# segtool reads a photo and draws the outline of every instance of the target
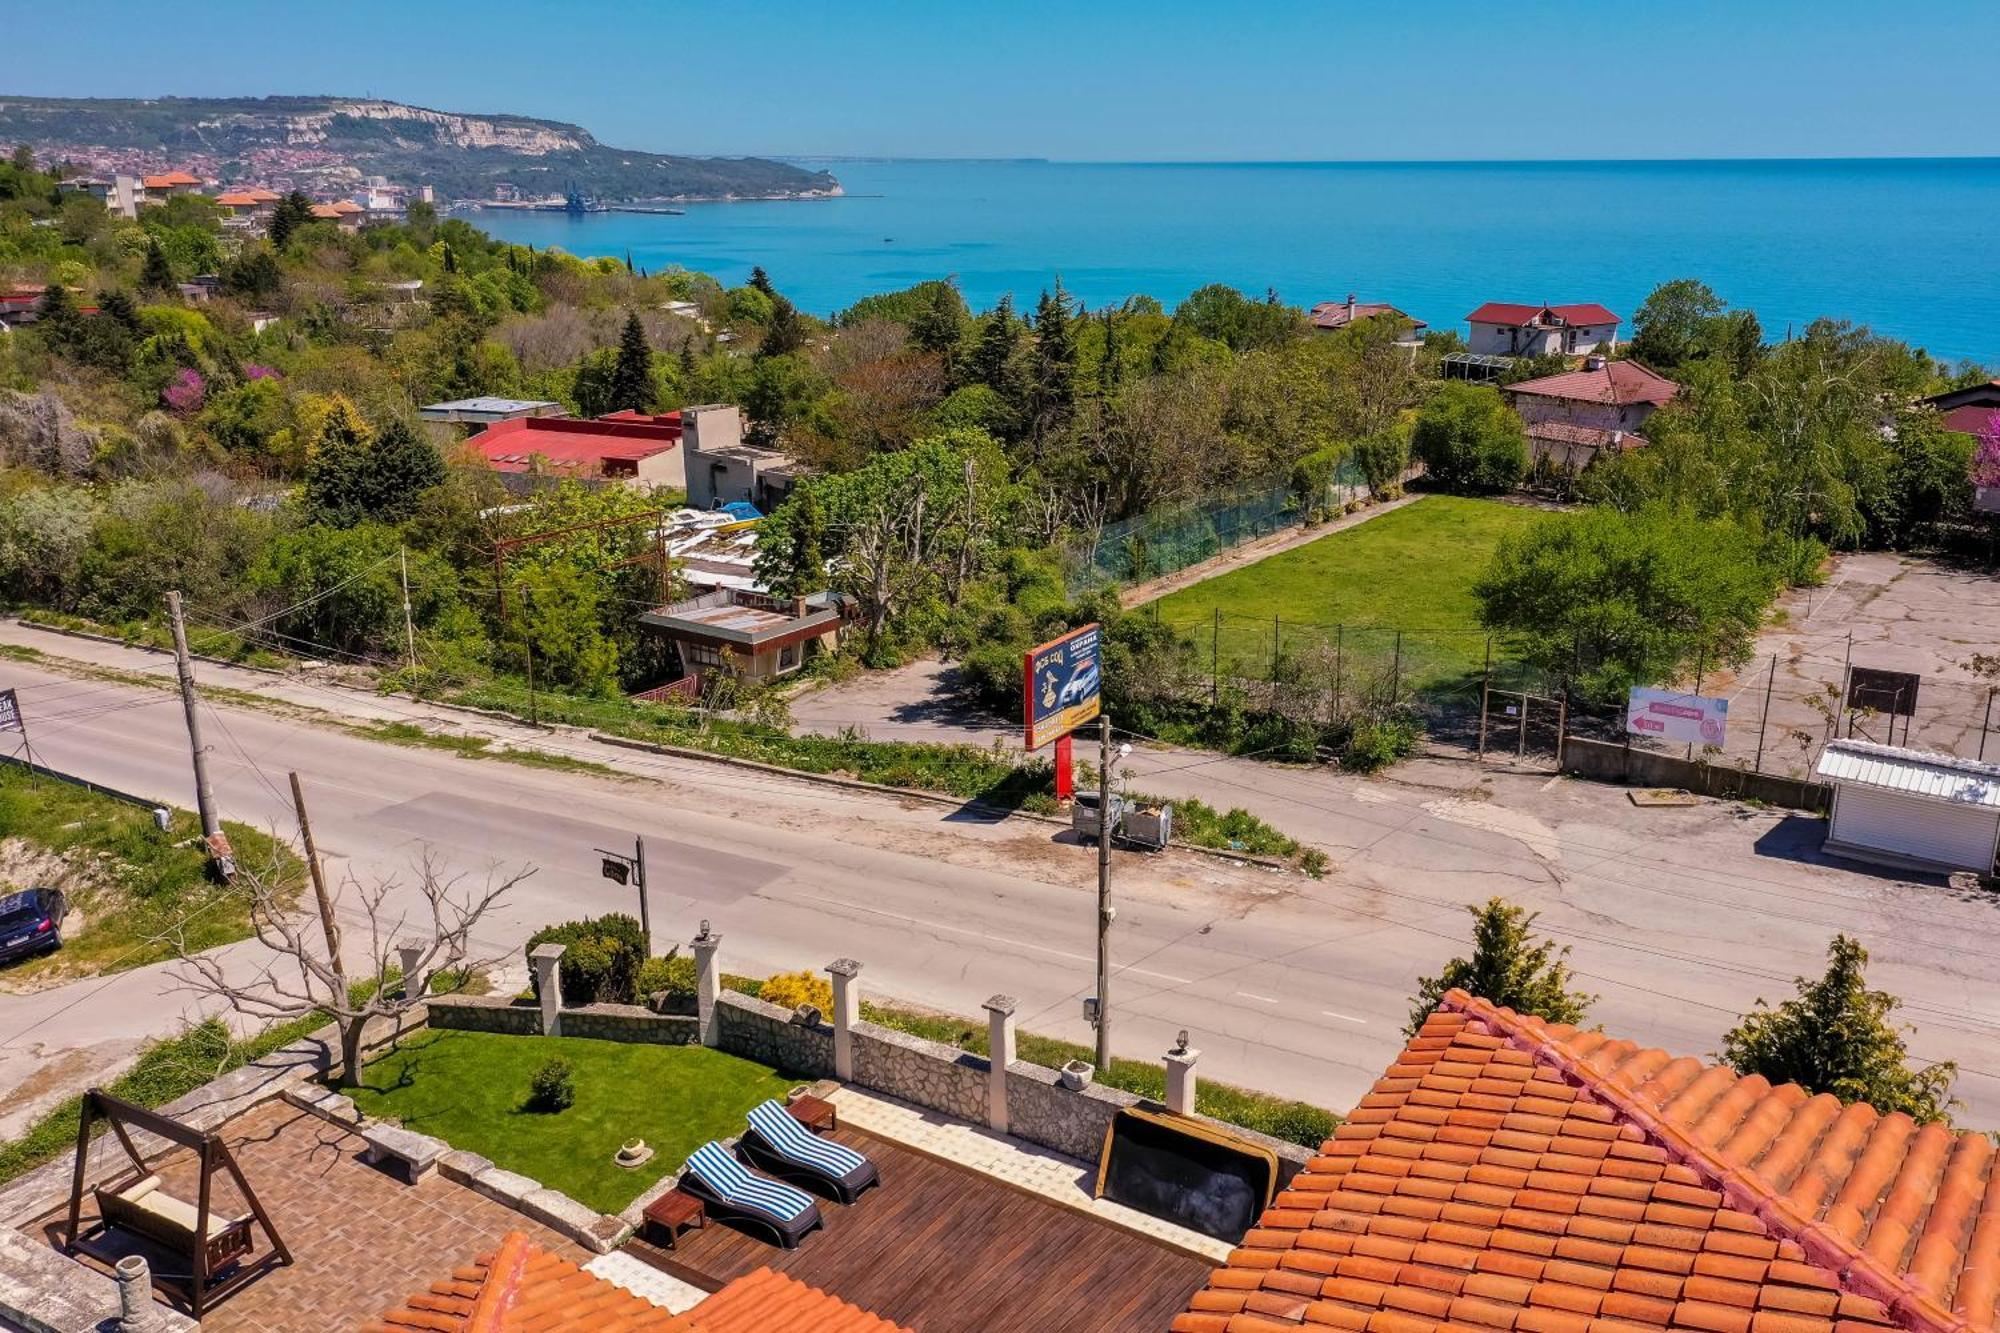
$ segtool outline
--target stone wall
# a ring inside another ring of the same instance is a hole
[[[691,1016],[658,1014],[642,1006],[615,1004],[595,1004],[562,1010],[561,1031],[564,1037],[589,1038],[643,1044],[684,1045],[700,1043],[699,1021]]]
[[[1814,781],[1751,771],[1621,744],[1568,736],[1563,739],[1563,771],[1586,778],[1649,787],[1672,787],[1711,797],[1760,800],[1769,804],[1819,813],[1831,807],[1831,787]]]
[[[458,996],[434,997],[428,1002],[429,1026],[433,1028],[524,1035],[539,1035],[541,1028],[539,1008],[531,1002],[518,1002],[506,996]]]
[[[792,1076],[811,1078],[831,1077],[833,1072],[833,1028],[823,1021],[809,1026],[795,1022],[790,1011],[738,993],[725,991],[717,997],[717,1047],[728,1053],[772,1066]]]
[[[976,1123],[986,1122],[989,1061],[947,1045],[863,1021],[853,1027],[855,1082],[899,1099]]]
[[[1079,1092],[1062,1087],[1057,1071],[1019,1060],[1007,1068],[1009,1131],[1014,1135],[1092,1164],[1099,1161],[1107,1129],[1118,1111],[1143,1104],[1142,1097],[1093,1083]]]

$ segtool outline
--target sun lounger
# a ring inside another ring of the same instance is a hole
[[[864,1189],[880,1183],[876,1166],[853,1149],[813,1134],[775,1100],[768,1100],[748,1112],[749,1129],[739,1142],[739,1149],[760,1169],[784,1179],[822,1184],[836,1192],[841,1203],[851,1205]]]
[[[720,1143],[712,1141],[696,1149],[688,1159],[678,1187],[703,1201],[709,1214],[719,1220],[737,1220],[768,1230],[784,1249],[794,1249],[806,1235],[824,1223],[815,1200],[790,1185],[756,1176],[735,1160]]]

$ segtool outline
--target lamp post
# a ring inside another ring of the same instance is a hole
[[[603,877],[621,885],[635,883],[638,892],[640,922],[648,959],[653,956],[647,888],[645,846],[643,836],[635,836],[635,852],[629,857],[619,853],[596,848],[601,858],[601,873]]]

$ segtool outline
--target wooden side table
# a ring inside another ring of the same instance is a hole
[[[668,1249],[676,1248],[677,1237],[685,1229],[705,1229],[705,1206],[701,1199],[676,1188],[666,1192],[643,1209],[643,1220],[657,1229]]]
[[[807,1128],[816,1133],[826,1133],[837,1129],[837,1111],[833,1104],[820,1098],[808,1095],[800,1097],[788,1105],[787,1112]]]

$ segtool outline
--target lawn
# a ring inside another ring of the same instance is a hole
[[[1404,679],[1412,684],[1477,668],[1485,647],[1472,588],[1503,537],[1524,530],[1545,516],[1542,511],[1492,500],[1432,495],[1402,508],[1176,592],[1148,605],[1147,611],[1195,635],[1204,648],[1210,647],[1217,610],[1221,612],[1220,658],[1237,663],[1241,674],[1255,675],[1270,662],[1274,627],[1286,654],[1339,645],[1359,664],[1390,660],[1396,651],[1396,631],[1403,631]]]
[[[244,938],[250,933],[247,894],[221,885],[209,876],[194,814],[177,810],[166,833],[157,829],[150,810],[9,765],[0,768],[0,895],[32,887],[61,887],[72,902],[62,948],[0,969],[0,989],[20,990],[147,965],[173,956],[169,930],[182,928],[189,951],[199,951]],[[301,862],[269,835],[235,823],[224,824],[241,867],[262,874],[274,868],[283,893],[292,893]]]
[[[616,1213],[663,1176],[678,1169],[690,1152],[704,1142],[740,1133],[747,1110],[770,1097],[781,1100],[794,1083],[765,1066],[701,1047],[664,1046],[453,1031],[425,1031],[364,1068],[364,1086],[352,1092],[357,1105],[370,1116],[390,1118],[554,1188],[601,1212]],[[553,1055],[567,1060],[574,1071],[575,1103],[564,1111],[548,1113],[525,1110],[531,1075]],[[635,1135],[656,1149],[648,1163],[630,1171],[613,1164],[613,1154]]]

